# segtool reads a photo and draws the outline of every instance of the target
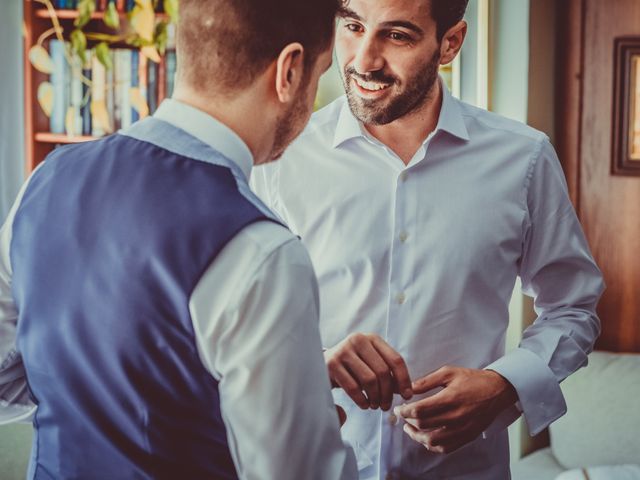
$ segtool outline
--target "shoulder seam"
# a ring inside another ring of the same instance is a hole
[[[513,122],[527,130],[532,133],[530,135],[524,132],[520,132],[514,129],[510,129],[497,126],[490,124],[485,120],[476,115],[473,115],[469,113],[463,112],[461,116],[472,118],[483,124],[486,127],[495,130],[506,132],[526,138],[530,139],[532,141],[537,142],[541,139],[543,139],[547,136],[542,132],[524,123],[519,122],[515,120],[509,119],[507,117],[503,117]]]

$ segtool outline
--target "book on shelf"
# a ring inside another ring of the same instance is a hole
[[[70,67],[69,96],[69,105],[67,109],[65,121],[65,129],[67,133],[73,136],[81,135],[83,130],[82,117],[83,86],[82,67],[82,60],[77,56],[73,56]]]
[[[140,52],[137,50],[131,50],[131,57],[129,62],[130,74],[130,86],[129,90],[131,93],[129,96],[130,100],[133,93],[132,90],[139,88],[139,64]],[[133,123],[139,120],[140,118],[138,111],[132,103],[131,110],[131,122]]]
[[[149,114],[153,114],[163,99],[172,95],[176,68],[175,50],[167,51],[160,64],[153,62],[137,50],[118,48],[110,50],[112,69],[107,70],[97,57],[93,50],[86,50],[87,62],[83,64],[78,55],[72,55],[69,43],[54,39],[49,42],[49,50],[54,67],[49,79],[54,92],[53,105],[49,123],[51,133],[73,136],[102,136],[126,127]],[[67,60],[67,55],[72,60],[70,65]]]
[[[158,106],[158,84],[157,80],[158,74],[158,69],[159,65],[154,62],[148,62],[147,77],[147,95],[149,108],[150,112],[154,112]]]
[[[67,83],[68,70],[69,70],[65,56],[65,43],[55,39],[50,41],[49,46],[53,69],[49,79],[53,89],[53,102],[50,119],[50,133],[61,134],[65,132],[65,116],[68,99],[66,82]]]
[[[166,65],[166,96],[170,98],[173,94],[175,79],[177,65],[176,60],[176,54],[175,50],[168,50],[164,58]]]
[[[92,134],[91,109],[90,110],[91,96],[91,91],[90,84],[92,77],[92,53],[88,52],[87,62],[83,66],[82,75],[86,81],[82,83],[82,101],[81,105],[82,127],[82,135],[89,136]]]
[[[92,76],[91,99],[91,113],[92,135],[97,137],[103,135],[107,132],[103,127],[103,123],[99,117],[100,113],[99,108],[106,99],[105,95],[106,87],[106,71],[104,65],[99,61],[97,55],[92,55]]]
[[[109,130],[113,132],[120,128],[116,125],[115,114],[116,103],[115,94],[115,90],[114,86],[115,80],[114,68],[106,70],[105,81],[105,95],[106,109],[109,116]],[[111,65],[115,65],[115,52],[111,49],[109,53]]]
[[[124,13],[131,11],[135,6],[135,0],[94,0],[95,2],[96,11],[103,11],[107,10],[109,3],[114,3],[117,11]],[[78,0],[52,0],[52,4],[55,9],[76,9],[78,6]],[[160,13],[164,12],[163,1],[158,1],[155,8],[155,11]]]

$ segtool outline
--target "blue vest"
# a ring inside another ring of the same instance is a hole
[[[259,220],[273,219],[267,209],[252,195],[238,167],[215,150],[165,122],[150,117],[127,131],[98,141],[55,150],[30,181],[14,220],[11,253],[14,297],[19,311],[17,344],[24,363],[30,391],[37,408],[30,475],[37,479],[237,479],[221,415],[217,381],[206,371],[198,355],[188,303],[196,284],[225,244],[245,226]]]

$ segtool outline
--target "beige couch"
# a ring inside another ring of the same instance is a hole
[[[550,426],[550,447],[537,451],[512,465],[513,480],[553,480],[565,471],[575,469],[586,469],[591,478],[609,478],[616,480],[623,478],[637,478],[636,473],[640,467],[630,465],[640,465],[640,354],[618,354],[603,352],[593,352],[589,358],[589,365],[568,378],[561,386],[568,405],[567,414]],[[605,468],[595,468],[599,466],[618,466]],[[564,478],[570,478],[566,472]]]

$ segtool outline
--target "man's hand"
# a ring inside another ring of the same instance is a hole
[[[504,410],[517,401],[517,394],[512,385],[498,373],[488,370],[477,370],[446,366],[412,383],[415,394],[425,393],[435,388],[444,387],[434,395],[418,401],[395,408],[393,412],[405,419],[404,431],[414,440],[433,452],[440,453],[450,453],[476,439],[496,418]]]
[[[407,367],[402,357],[377,335],[371,334],[353,333],[336,346],[325,351],[325,361],[328,368],[332,386],[342,388],[362,410],[367,408],[389,410],[394,393],[400,393],[407,400],[411,398],[413,394],[411,383]]]

